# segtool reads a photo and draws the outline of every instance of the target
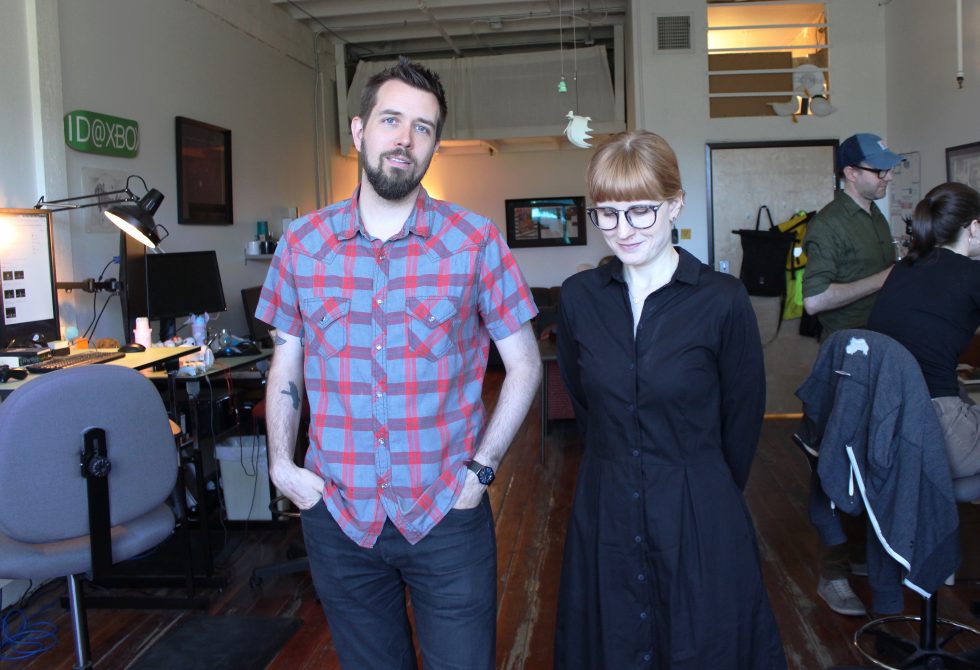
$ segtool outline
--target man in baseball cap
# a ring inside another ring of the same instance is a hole
[[[803,245],[807,260],[803,283],[804,307],[809,314],[816,315],[823,329],[823,337],[839,330],[866,327],[877,294],[891,270],[895,259],[892,236],[887,220],[874,202],[884,196],[893,177],[893,169],[901,160],[879,136],[869,133],[858,133],[842,141],[837,154],[837,173],[843,187],[836,192],[834,200],[823,208],[809,223]],[[865,518],[841,516],[848,542],[824,547],[820,561],[818,593],[836,613],[854,616],[865,616],[865,607],[847,581],[854,565],[864,564]]]

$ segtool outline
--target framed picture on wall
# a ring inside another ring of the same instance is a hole
[[[233,225],[231,154],[231,131],[213,125],[183,117],[176,117],[177,196],[178,204],[178,224],[198,224]]]
[[[556,197],[521,199],[509,199],[505,201],[507,243],[512,248],[566,246],[583,245],[587,244],[586,233],[585,198],[581,196]]]
[[[975,189],[980,190],[980,141],[948,148],[946,150],[947,180],[959,182],[970,186]]]

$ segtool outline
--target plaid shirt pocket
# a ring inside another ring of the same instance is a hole
[[[431,296],[427,297],[408,297],[406,301],[407,310],[409,315],[408,338],[411,349],[417,354],[433,361],[440,359],[450,350],[454,343],[456,327],[457,303],[453,298],[446,296]]]
[[[330,297],[304,299],[301,308],[307,345],[324,357],[331,357],[343,350],[347,342],[348,318],[350,307],[350,300]]]

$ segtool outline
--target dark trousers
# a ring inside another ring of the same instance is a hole
[[[867,528],[868,520],[866,515],[854,516],[843,513],[837,514],[841,520],[841,526],[847,537],[847,542],[840,544],[821,548],[820,567],[820,575],[828,580],[832,580],[851,577],[851,563],[866,563],[867,559],[866,545],[867,541]]]
[[[495,665],[496,609],[496,547],[493,517],[487,495],[478,507],[468,510],[451,510],[421,542],[411,546],[389,520],[372,549],[360,547],[342,532],[322,501],[302,514],[302,524],[314,585],[320,599],[342,667],[354,670],[414,670],[417,666],[405,601],[407,586],[425,670],[492,670]]]

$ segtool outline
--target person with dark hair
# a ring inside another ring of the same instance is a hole
[[[958,358],[966,349],[980,325],[980,263],[974,262],[980,255],[980,193],[967,185],[951,182],[934,187],[915,207],[911,227],[911,243],[909,253],[894,269],[882,288],[869,321],[869,328],[889,336],[910,351],[920,366],[943,430],[951,474],[955,479],[980,473],[980,408],[960,398],[957,371]]]
[[[858,133],[842,141],[837,154],[837,175],[843,186],[836,193],[833,201],[820,210],[809,223],[803,246],[808,261],[803,277],[803,306],[807,313],[817,316],[824,338],[839,330],[866,327],[877,293],[891,270],[895,259],[895,251],[888,222],[874,202],[885,195],[900,157],[889,149],[881,137],[869,133]],[[843,615],[864,616],[867,610],[850,585],[849,578],[852,573],[866,573],[866,536],[865,519],[843,515],[843,525],[848,541],[824,548],[821,552],[817,593],[833,611]]]
[[[759,438],[765,403],[765,378],[760,336],[748,294],[740,281],[704,265],[688,252],[671,245],[671,229],[685,202],[676,155],[664,138],[644,130],[615,135],[597,148],[588,169],[589,217],[615,256],[609,262],[571,276],[562,284],[557,358],[585,445],[565,544],[556,627],[555,667],[561,669],[659,668],[665,670],[773,670],[787,667],[780,638],[763,581],[753,524],[743,496]]]
[[[496,555],[494,524],[486,489],[535,397],[542,366],[530,322],[537,312],[529,289],[495,223],[455,204],[431,198],[420,184],[437,147],[446,114],[445,96],[437,76],[422,66],[402,59],[367,82],[360,114],[351,121],[353,141],[360,154],[361,181],[351,198],[309,214],[292,223],[277,247],[255,314],[278,330],[266,392],[270,477],[277,488],[299,507],[311,572],[343,668],[405,670],[417,667],[406,597],[408,591],[425,669],[491,670],[495,667]],[[498,402],[488,419],[480,397],[491,337],[507,370]],[[310,403],[309,449],[301,468],[293,460],[304,390]]]

